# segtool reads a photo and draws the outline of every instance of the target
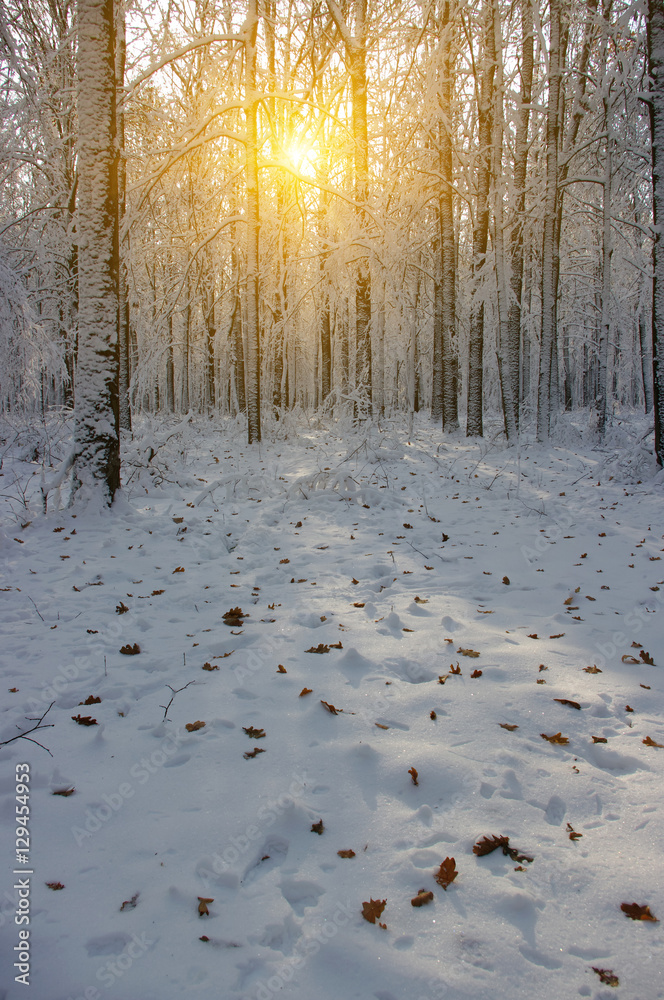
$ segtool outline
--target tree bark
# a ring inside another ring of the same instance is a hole
[[[248,0],[248,13],[245,25],[245,92],[246,148],[247,233],[246,240],[246,308],[247,325],[245,390],[246,396],[248,444],[261,441],[260,356],[259,301],[259,234],[260,230],[258,162],[258,111],[259,97],[256,87],[257,37],[259,17],[257,0]]]
[[[79,130],[78,163],[79,177],[77,231],[79,246],[79,323],[75,402],[75,442],[74,483],[84,494],[101,496],[104,503],[110,505],[120,484],[119,416],[118,399],[118,282],[119,260],[118,215],[118,160],[116,138],[115,34],[113,0],[78,0],[78,26],[79,34],[77,99]]]
[[[648,66],[651,79],[649,108],[652,151],[653,212],[654,218],[652,317],[653,373],[653,395],[656,457],[659,465],[664,466],[664,241],[662,229],[664,222],[664,0],[648,0]]]

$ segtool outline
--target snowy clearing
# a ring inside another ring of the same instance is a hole
[[[664,484],[631,435],[598,452],[569,428],[568,445],[504,450],[503,444],[442,438],[428,421],[418,422],[410,442],[398,429],[355,434],[343,442],[318,425],[253,449],[240,444],[238,432],[199,420],[156,442],[147,433],[125,453],[124,493],[109,513],[39,512],[37,475],[22,512],[18,489],[32,460],[27,452],[6,454],[0,482],[3,494],[0,742],[30,728],[53,702],[35,738],[51,753],[21,738],[1,747],[0,801],[4,881],[0,911],[0,999],[173,1000],[191,996],[260,1000],[281,996],[298,1000],[463,1000],[664,997],[662,922],[630,918],[620,905],[636,903],[664,922],[663,833],[664,708],[662,608],[664,595]],[[15,923],[15,765],[29,763],[29,991],[11,969],[21,927]],[[492,835],[510,839],[490,854],[473,853],[473,845]],[[450,857],[458,874],[445,890],[433,877]],[[411,905],[421,889],[434,896],[426,905]],[[157,452],[148,470],[140,468],[149,449]]]

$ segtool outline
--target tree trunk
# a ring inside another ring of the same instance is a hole
[[[79,324],[75,403],[75,443],[74,483],[88,495],[100,495],[109,506],[120,484],[118,388],[118,282],[119,260],[118,211],[118,161],[116,139],[115,35],[113,0],[78,0],[78,29],[79,33],[77,98],[79,133],[78,169],[79,175],[77,234],[79,246]]]
[[[473,229],[473,288],[471,305],[468,363],[467,436],[481,436],[483,432],[483,368],[484,308],[482,282],[486,265],[490,208],[489,195],[491,179],[491,152],[493,117],[492,113],[495,69],[495,41],[491,0],[485,0],[483,11],[483,55],[480,80],[476,81],[478,132],[477,197]]]
[[[652,375],[653,368],[652,347],[652,342],[648,337],[646,324],[642,313],[639,313],[638,322],[639,343],[640,351],[642,380],[644,397],[644,404],[645,412],[649,413],[653,406]]]
[[[604,436],[608,412],[608,365],[611,301],[611,268],[612,246],[611,213],[611,188],[612,154],[608,99],[604,100],[604,122],[607,133],[603,193],[603,226],[601,319],[599,349],[598,391],[596,401],[598,416],[598,429],[600,436]]]
[[[546,128],[546,182],[544,202],[544,226],[542,250],[542,277],[541,328],[538,391],[537,440],[543,443],[549,439],[551,408],[551,384],[552,364],[555,341],[555,315],[556,286],[554,273],[555,263],[555,238],[557,207],[558,142],[560,126],[560,82],[561,0],[550,0],[549,89]]]
[[[261,441],[260,406],[260,340],[259,317],[259,233],[260,229],[259,206],[258,149],[258,114],[259,96],[256,89],[257,37],[259,17],[257,0],[248,0],[248,12],[245,24],[245,105],[246,127],[246,188],[247,192],[246,293],[247,338],[246,345],[246,396],[248,444]]]
[[[441,21],[441,38],[443,45],[441,64],[439,142],[439,160],[440,182],[438,203],[440,262],[440,301],[439,305],[441,330],[440,343],[442,370],[442,425],[444,431],[453,431],[459,428],[457,384],[456,327],[456,274],[457,252],[454,220],[453,127],[453,92],[455,73],[453,50],[454,17],[453,0],[444,0]]]
[[[652,151],[653,204],[654,224],[652,316],[653,392],[655,436],[655,448],[658,464],[664,466],[664,234],[660,231],[664,221],[664,0],[648,0],[648,66],[651,79],[649,111]]]
[[[167,323],[167,346],[166,369],[166,398],[167,410],[171,413],[175,412],[174,370],[173,338],[172,319],[172,313],[169,311]]]
[[[131,430],[131,412],[129,400],[129,307],[126,264],[120,252],[119,269],[119,305],[118,328],[119,358],[118,388],[119,394],[119,425],[122,430]],[[117,111],[118,191],[118,231],[121,232],[126,206],[126,162],[124,150],[125,138],[124,111],[119,100]],[[126,56],[126,27],[124,6],[120,1],[117,5],[116,18],[115,61],[116,92],[122,98],[124,84]],[[125,249],[129,237],[124,238]]]

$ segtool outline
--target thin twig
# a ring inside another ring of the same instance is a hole
[[[158,706],[164,708],[164,714],[163,721],[166,720],[168,711],[177,693],[178,693],[186,689],[190,685],[196,682],[192,680],[179,689],[175,689],[169,684],[166,685],[173,693],[171,698],[166,707],[162,705]]]
[[[38,615],[42,621],[43,622],[45,621],[44,620],[36,604],[32,598],[27,595],[26,595],[33,605]]]
[[[52,757],[53,755],[50,750],[37,741],[30,738],[28,734],[44,728],[52,728],[54,724],[41,725],[43,720],[55,702],[53,700],[39,719],[26,717],[27,721],[35,721],[37,724],[33,727],[5,741],[0,741],[0,746],[7,745],[16,740],[25,738],[30,742],[32,742],[46,750]]]

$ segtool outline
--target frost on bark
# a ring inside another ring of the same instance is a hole
[[[664,464],[664,442],[662,438],[664,427],[664,241],[662,237],[662,227],[664,223],[664,0],[648,0],[648,61],[651,80],[650,105],[649,103],[652,150],[653,211],[654,219],[653,276],[652,331],[653,353],[653,389],[655,440],[655,450],[659,466]]]
[[[259,319],[259,226],[258,131],[258,108],[259,98],[256,88],[256,75],[258,16],[257,0],[249,0],[247,19],[245,23],[246,38],[245,45],[246,72],[245,83],[246,149],[247,229],[246,258],[246,307],[247,329],[246,352],[246,377],[245,382],[248,434],[248,444],[261,441],[260,404],[260,342]]]
[[[79,33],[77,102],[79,127],[78,166],[79,313],[78,344],[75,403],[75,440],[74,483],[87,495],[100,495],[110,505],[120,484],[120,468],[118,398],[118,164],[116,140],[115,38],[113,0],[78,0],[78,29]]]
[[[546,182],[544,202],[544,225],[542,251],[541,329],[539,370],[537,422],[537,439],[541,442],[548,440],[550,428],[552,371],[555,340],[556,311],[555,239],[558,202],[558,147],[560,124],[560,84],[561,70],[560,59],[561,13],[560,0],[551,0],[550,13],[549,86],[546,128]]]

